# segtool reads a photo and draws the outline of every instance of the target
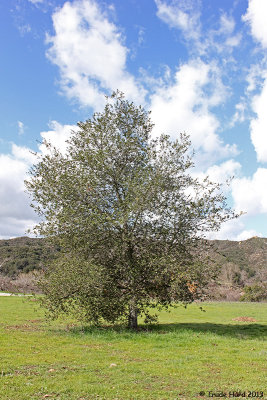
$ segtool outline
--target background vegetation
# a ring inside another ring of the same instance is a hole
[[[209,255],[221,268],[218,283],[209,287],[210,298],[221,300],[238,300],[250,290],[245,287],[255,287],[251,290],[257,293],[253,296],[241,298],[251,302],[252,298],[259,300],[266,299],[267,269],[267,238],[253,238],[241,242],[235,241],[219,240],[211,242],[214,246],[209,249]],[[31,272],[42,271],[49,262],[57,255],[60,250],[52,248],[44,239],[38,239],[23,237],[9,240],[0,240],[0,290],[7,290],[23,292],[37,291],[38,289],[34,283],[34,274]]]

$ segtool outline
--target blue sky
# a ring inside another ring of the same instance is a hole
[[[132,0],[99,1],[87,0],[12,0],[0,3],[0,113],[0,239],[24,235],[25,230],[36,223],[36,217],[29,205],[23,182],[34,159],[29,150],[43,152],[42,140],[47,139],[63,150],[67,139],[77,122],[90,118],[93,112],[101,110],[105,101],[104,96],[116,89],[122,90],[128,98],[152,111],[151,115],[155,125],[153,134],[168,133],[173,138],[186,131],[190,136],[196,153],[194,175],[201,179],[207,174],[215,181],[223,182],[230,177],[234,177],[230,186],[224,189],[230,205],[247,213],[237,220],[226,223],[219,232],[213,234],[212,238],[242,240],[256,235],[267,237],[267,2],[260,0],[148,0],[144,1]]]

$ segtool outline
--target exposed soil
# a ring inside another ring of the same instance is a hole
[[[231,320],[235,321],[250,322],[257,322],[257,320],[251,317],[247,317],[243,316],[245,317],[238,317]]]

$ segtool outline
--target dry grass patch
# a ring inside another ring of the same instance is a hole
[[[248,322],[257,322],[257,320],[255,318],[243,316],[244,317],[239,317],[232,319],[233,321]]]

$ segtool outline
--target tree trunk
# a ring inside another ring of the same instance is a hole
[[[133,300],[129,303],[129,307],[128,324],[128,328],[135,330],[137,330],[138,326],[138,322],[137,317],[138,319],[138,315],[137,306],[136,308],[135,300]]]

